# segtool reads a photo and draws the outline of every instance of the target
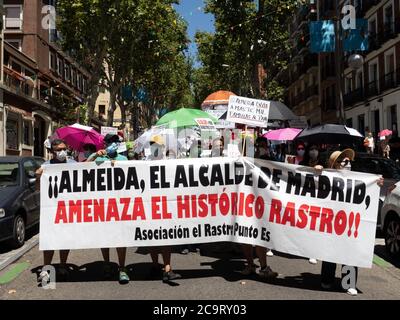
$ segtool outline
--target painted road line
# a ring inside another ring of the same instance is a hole
[[[373,259],[373,263],[379,266],[384,267],[389,267],[392,265],[386,261],[378,256],[376,255],[374,255]]]
[[[0,285],[2,285],[6,284],[10,282],[19,276],[19,275],[30,267],[30,263],[26,262],[21,262],[23,263],[19,263],[14,266],[9,270],[7,272],[0,276]]]
[[[4,269],[8,266],[16,261],[21,257],[27,252],[37,245],[39,242],[39,235],[34,235],[36,236],[29,241],[30,242],[25,243],[25,245],[14,254],[11,256],[2,261],[0,261],[0,271]]]

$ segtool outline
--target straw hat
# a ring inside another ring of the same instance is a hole
[[[155,143],[159,145],[165,145],[165,141],[163,137],[160,135],[154,135],[156,136],[152,136],[150,140],[150,143]]]
[[[354,160],[355,156],[355,152],[351,149],[346,149],[342,151],[336,151],[331,154],[329,159],[328,162],[328,168],[333,168],[334,163],[340,158],[343,159],[347,157],[348,158],[352,161]]]

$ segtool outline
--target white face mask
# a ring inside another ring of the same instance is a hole
[[[311,150],[309,153],[309,155],[312,160],[316,160],[317,159],[319,154],[318,150]]]
[[[344,167],[342,167],[342,171],[343,170],[351,171],[352,168],[350,163],[348,164]]]
[[[63,150],[61,151],[56,152],[56,157],[58,161],[63,162],[66,160],[68,153],[67,155],[67,151]]]
[[[305,151],[306,150],[298,150],[297,152],[298,156],[303,157],[304,157]]]

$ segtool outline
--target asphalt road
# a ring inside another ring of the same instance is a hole
[[[316,265],[310,265],[306,259],[276,253],[274,257],[268,258],[268,262],[272,269],[279,272],[279,277],[271,282],[263,282],[256,276],[247,279],[238,272],[244,267],[244,260],[239,256],[235,257],[231,254],[214,253],[205,250],[201,253],[191,253],[187,255],[173,254],[173,266],[175,271],[180,273],[183,278],[166,285],[161,280],[149,278],[150,256],[139,253],[133,248],[128,249],[127,263],[131,277],[130,284],[120,285],[117,281],[117,274],[113,279],[105,280],[102,271],[102,258],[100,250],[86,250],[72,251],[69,258],[72,270],[67,280],[57,279],[55,289],[45,290],[37,285],[37,272],[42,263],[42,255],[36,246],[17,261],[0,272],[0,299],[120,299],[161,299],[184,300],[188,299],[205,300],[267,299],[298,300],[308,299],[315,300],[321,299],[342,300],[377,299],[400,299],[400,271],[398,262],[392,261],[385,255],[383,241],[377,239],[373,269],[360,269],[358,283],[359,294],[354,298],[337,289],[332,291],[323,291],[320,287],[320,277],[321,261]],[[112,261],[117,261],[115,250],[111,250]],[[59,257],[57,253],[54,263],[59,263]],[[337,268],[337,281],[339,285],[339,269]]]

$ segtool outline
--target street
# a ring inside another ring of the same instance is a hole
[[[56,280],[56,288],[46,290],[39,287],[36,281],[38,268],[42,265],[42,255],[37,246],[23,256],[0,273],[0,300],[7,299],[17,300],[22,299],[55,299],[78,300],[82,299],[139,300],[275,300],[349,300],[372,299],[392,300],[400,298],[400,274],[399,263],[391,260],[385,255],[383,239],[376,239],[374,262],[372,269],[360,269],[358,283],[359,294],[354,298],[339,290],[327,291],[320,290],[320,276],[321,262],[313,266],[305,259],[277,253],[272,257],[268,257],[268,262],[274,271],[280,272],[278,278],[270,282],[264,282],[255,277],[246,278],[238,272],[244,268],[244,260],[237,256],[229,260],[229,254],[213,253],[206,249],[207,256],[192,252],[187,255],[173,254],[172,261],[175,271],[182,275],[182,279],[166,284],[159,280],[150,280],[148,276],[151,264],[150,256],[136,253],[137,249],[129,248],[127,254],[127,264],[132,280],[126,285],[119,285],[116,272],[113,279],[105,280],[102,273],[102,260],[100,250],[87,250],[71,251],[69,259],[73,270],[67,280]],[[116,250],[111,250],[111,261],[117,261]],[[339,268],[337,268],[337,283],[339,284]],[[58,252],[53,262],[58,263]]]

